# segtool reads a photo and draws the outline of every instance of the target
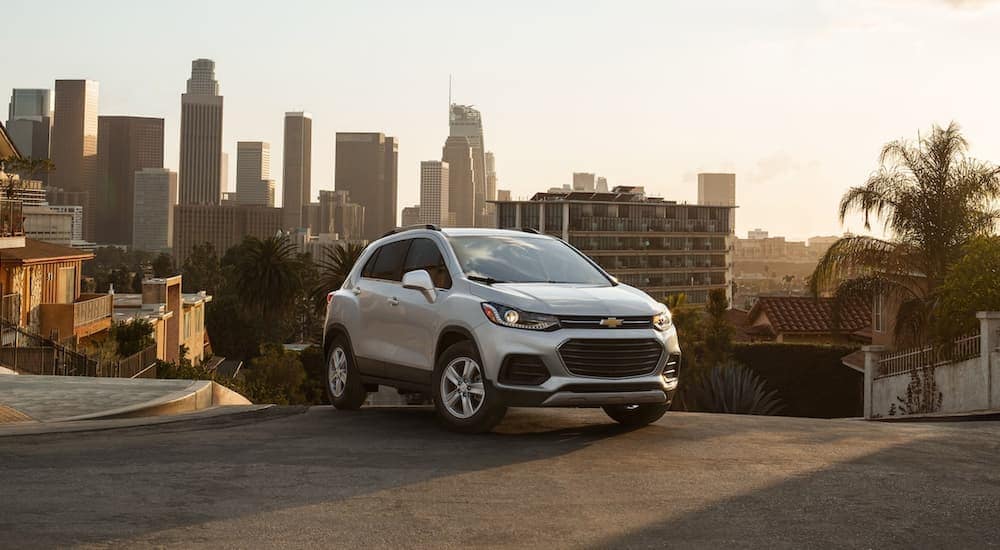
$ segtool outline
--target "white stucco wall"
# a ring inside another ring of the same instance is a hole
[[[963,362],[937,367],[934,372],[938,390],[942,393],[942,404],[937,413],[960,413],[991,409],[989,372],[979,357]],[[906,399],[906,390],[912,379],[910,373],[875,379],[872,385],[872,414],[888,417],[891,404],[896,404],[897,416],[899,416],[899,398]],[[1000,405],[1000,389],[993,383],[993,403]],[[1000,371],[993,360],[994,379]]]

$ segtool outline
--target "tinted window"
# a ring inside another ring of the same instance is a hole
[[[396,281],[400,281],[402,277],[402,271],[404,259],[411,242],[411,240],[404,240],[390,243],[383,246],[378,250],[371,272],[368,276],[372,278]]]
[[[436,288],[446,289],[452,287],[452,281],[439,248],[432,240],[423,238],[413,240],[407,255],[404,267],[403,273],[415,270],[425,270],[429,273]]]
[[[524,283],[533,282],[583,284],[609,286],[610,282],[601,271],[589,262],[581,253],[559,240],[539,237],[489,236],[465,236],[448,238],[463,270],[469,276],[489,278],[502,282]]]
[[[361,276],[364,277],[371,277],[375,262],[379,254],[379,250],[375,250],[371,256],[366,263],[362,271]]]

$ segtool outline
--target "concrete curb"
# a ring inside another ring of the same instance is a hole
[[[221,420],[236,420],[257,417],[267,420],[277,408],[273,405],[237,405],[215,406],[198,411],[167,416],[154,416],[70,421],[54,422],[25,422],[0,425],[0,438],[23,436],[88,432],[157,426],[170,424],[193,423],[198,421]],[[302,412],[293,407],[281,407],[283,414],[272,415],[276,418]]]
[[[75,416],[54,419],[46,422],[63,422],[87,420],[144,417],[150,417],[181,414],[207,409],[214,406],[231,405],[248,405],[252,403],[241,395],[213,381],[195,380],[187,388],[169,393],[155,400],[124,407]]]

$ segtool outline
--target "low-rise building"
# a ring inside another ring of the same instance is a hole
[[[169,362],[180,362],[182,346],[187,358],[195,365],[200,365],[211,352],[205,324],[206,305],[213,299],[203,291],[196,293],[182,293],[182,276],[178,275],[173,277],[148,279],[143,281],[143,294],[115,294],[114,299],[114,314],[116,322],[129,322],[139,319],[149,322],[153,327],[158,359]]]

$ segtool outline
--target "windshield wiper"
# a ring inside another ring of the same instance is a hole
[[[498,283],[504,283],[507,281],[498,280],[491,277],[487,277],[475,275],[467,275],[466,278],[472,281],[479,282],[488,285],[492,285]]]

